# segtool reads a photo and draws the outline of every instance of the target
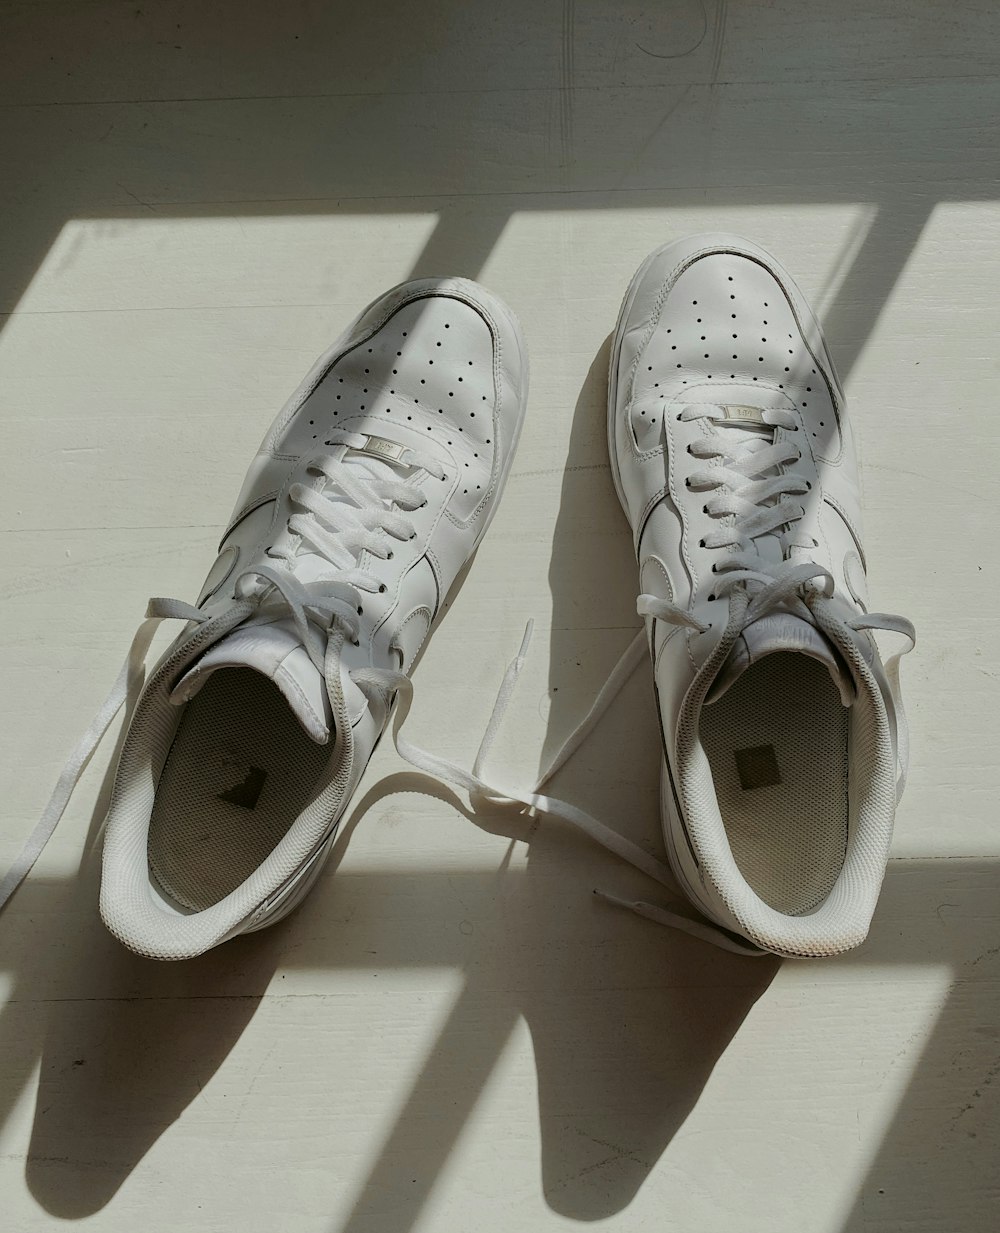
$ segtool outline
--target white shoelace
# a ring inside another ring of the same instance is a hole
[[[738,421],[724,422],[722,432],[693,441],[688,448],[689,455],[702,460],[717,460],[713,466],[691,473],[685,482],[691,491],[715,492],[705,502],[705,511],[721,521],[702,539],[702,547],[730,549],[714,571],[725,577],[730,588],[738,581],[753,581],[767,587],[776,575],[761,569],[762,560],[754,548],[754,540],[762,536],[775,536],[785,558],[792,547],[812,548],[812,539],[795,538],[795,526],[806,515],[802,504],[789,498],[806,495],[812,483],[787,468],[801,460],[801,450],[789,440],[775,441]],[[791,412],[784,409],[761,410],[762,427],[797,432],[801,430]],[[700,419],[715,420],[723,409],[713,403],[684,406],[676,415],[684,422]]]
[[[348,449],[362,450],[369,437],[335,429],[324,444],[340,448],[338,454],[318,455],[307,464],[310,474],[328,481],[321,491],[300,482],[291,486],[290,497],[297,510],[269,554],[277,565],[260,564],[237,577],[236,595],[247,611],[242,625],[262,624],[289,614],[313,664],[326,680],[328,639],[335,631],[356,644],[362,595],[386,590],[379,577],[356,566],[362,550],[385,560],[392,557],[392,540],[407,541],[416,535],[412,522],[403,515],[427,504],[421,492],[403,481],[372,473],[368,454],[362,466],[343,465]],[[146,656],[158,625],[166,619],[204,624],[209,615],[182,600],[151,598],[144,623],[138,629],[112,689],[65,764],[51,796],[22,849],[0,883],[0,911],[27,876],[53,834],[90,759],[128,698],[137,699],[145,679]],[[368,669],[350,674],[374,703],[384,706],[403,675],[390,670]],[[303,547],[322,556],[334,569],[330,575],[304,584],[291,571],[296,555]],[[433,455],[406,448],[397,460],[403,465],[444,480],[446,470]]]
[[[412,744],[399,732],[412,700],[412,681],[400,671],[361,668],[350,676],[379,708],[384,723],[395,695],[398,704],[393,726],[393,741],[400,756],[428,775],[456,784],[473,796],[516,804],[562,820],[671,891],[676,887],[668,867],[652,854],[570,803],[543,795],[540,790],[575,753],[647,653],[646,635],[640,630],[621,657],[584,718],[564,742],[529,791],[501,789],[484,777],[485,763],[501,725],[527,655],[533,626],[529,621],[519,652],[506,671],[471,772]],[[166,618],[202,623],[208,618],[202,611],[179,600],[152,599],[113,688],[67,762],[41,818],[0,885],[0,910],[26,877],[54,831],[88,762],[128,696],[137,697],[144,681],[145,656],[157,626]],[[759,949],[719,927],[667,907],[640,900],[628,900],[595,887],[598,898],[737,954],[757,956]],[[641,596],[637,607],[668,622],[688,626],[694,624],[689,614],[652,596]],[[855,629],[880,628],[903,634],[912,642],[912,626],[902,618],[872,614],[855,622]],[[905,732],[905,720],[898,688],[898,662],[904,650],[886,662],[900,733]],[[790,570],[787,579],[775,579],[775,601],[793,584]],[[899,749],[905,771],[905,755],[901,738]],[[288,600],[291,609],[299,602],[293,594]],[[307,609],[300,609],[297,616],[307,620]]]
[[[249,608],[245,625],[274,619],[273,595],[278,593],[316,667],[325,675],[326,639],[335,629],[353,641],[357,636],[357,599],[383,586],[377,576],[357,569],[356,558],[363,548],[386,558],[391,552],[380,532],[404,541],[414,533],[412,524],[392,511],[385,502],[416,510],[423,502],[408,485],[385,479],[344,479],[339,456],[316,459],[315,470],[332,481],[336,501],[298,484],[290,491],[302,512],[289,520],[289,533],[342,567],[330,578],[307,584],[278,569],[262,565],[241,576],[237,591]],[[641,631],[626,650],[587,713],[528,792],[499,788],[484,778],[484,768],[525,661],[533,627],[529,621],[519,653],[507,668],[471,772],[412,744],[399,732],[412,700],[412,683],[404,673],[388,669],[357,669],[349,674],[386,722],[394,698],[399,702],[392,735],[398,753],[416,768],[485,799],[513,803],[561,819],[671,891],[676,885],[666,864],[582,810],[539,791],[580,746],[646,653],[646,635]],[[152,599],[113,688],[65,766],[41,818],[0,885],[0,910],[24,880],[54,831],[87,764],[127,697],[137,697],[144,678],[144,659],[157,624],[165,618],[204,623],[207,614],[179,600]],[[720,595],[747,581],[758,588],[746,606],[743,625],[779,604],[801,605],[803,610],[833,595],[833,575],[814,563],[788,565],[775,574],[763,573],[756,558],[720,575]],[[914,627],[903,618],[875,612],[845,623],[854,630],[883,630],[901,634],[911,645],[884,662],[897,734],[898,794],[902,792],[908,757],[908,737],[899,687],[899,660],[915,643]],[[608,902],[737,954],[759,955],[761,950],[721,928],[669,908],[639,900],[628,900],[595,888],[594,893]],[[705,628],[688,612],[651,594],[638,597],[638,613],[702,632]],[[444,471],[435,460],[413,457],[411,464],[441,476]],[[281,542],[270,555],[286,560],[294,558],[294,543]],[[758,520],[759,508],[745,515],[773,532],[792,511],[782,511],[780,524]],[[339,432],[334,443],[357,447],[365,438]],[[254,611],[254,601],[265,598],[269,612]],[[747,499],[734,493],[725,499],[734,502]],[[823,588],[805,588],[818,577]],[[766,507],[769,519],[780,506]],[[757,465],[763,450],[752,450]]]
[[[393,557],[392,541],[405,542],[416,537],[415,525],[404,515],[426,506],[427,498],[414,486],[390,475],[372,474],[367,468],[389,469],[383,458],[366,453],[347,466],[344,458],[350,449],[362,450],[370,438],[359,434],[335,429],[325,443],[342,447],[337,454],[318,455],[309,461],[308,470],[322,485],[321,490],[300,482],[292,485],[288,496],[297,510],[266,555],[287,567],[256,566],[240,575],[236,588],[237,598],[262,598],[271,586],[281,595],[301,640],[315,666],[323,674],[326,651],[326,635],[335,624],[353,644],[357,644],[363,595],[385,592],[385,585],[375,573],[357,567],[362,552],[385,561]],[[331,565],[334,573],[304,584],[291,571],[298,553],[313,552]],[[447,477],[442,463],[431,454],[406,448],[397,462],[443,481]],[[259,621],[273,620],[270,601],[264,605]]]
[[[412,695],[412,684],[403,676],[397,683],[403,702],[394,721],[394,741],[399,754],[420,770],[461,787],[470,794],[495,801],[515,803],[562,820],[670,890],[677,886],[668,867],[649,852],[583,811],[560,799],[541,795],[540,791],[581,745],[641,661],[647,657],[647,635],[640,631],[624,652],[585,717],[565,741],[529,791],[500,788],[485,777],[484,766],[524,664],[533,626],[529,621],[519,653],[507,668],[471,773],[410,743],[399,731]],[[663,925],[686,933],[733,953],[758,957],[763,952],[751,943],[708,921],[693,919],[681,911],[640,900],[628,900],[595,887],[594,892],[600,898]],[[854,630],[884,630],[902,635],[910,644],[886,661],[885,670],[891,694],[887,703],[894,712],[897,737],[897,797],[902,794],[908,759],[907,727],[899,687],[899,659],[914,646],[915,635],[910,621],[889,614],[873,613],[845,623]],[[816,565],[791,566],[756,595],[747,609],[747,620],[787,600],[807,581],[822,575],[832,589],[832,579],[827,571]],[[642,595],[637,602],[637,611],[680,626],[702,628],[689,613],[653,596]]]

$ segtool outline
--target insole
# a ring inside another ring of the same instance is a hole
[[[277,845],[314,794],[317,782],[330,756],[330,746],[317,745],[305,734],[276,685],[250,668],[228,668],[214,672],[186,707],[157,787],[148,840],[148,857],[151,874],[170,899],[195,912],[217,903],[249,877]]]
[[[712,770],[720,810],[736,865],[752,888],[771,907],[788,915],[810,912],[826,899],[843,866],[848,834],[848,713],[824,665],[806,656],[792,652],[772,654],[748,669],[718,701],[702,708],[699,733]]]

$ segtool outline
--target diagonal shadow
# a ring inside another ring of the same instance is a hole
[[[345,894],[376,903],[395,893],[394,878],[362,877],[319,891],[293,922],[177,968],[146,963],[120,952],[95,920],[97,864],[90,856],[75,883],[29,882],[0,932],[15,990],[0,1019],[5,1109],[21,1096],[42,1053],[27,1179],[42,1207],[63,1218],[80,1218],[103,1208],[162,1133],[188,1108],[239,1040],[279,965],[346,967],[370,962],[359,927],[380,933],[380,963],[464,966],[467,977],[444,1030],[367,1179],[344,1229],[412,1228],[505,1042],[523,1016],[531,1031],[539,1082],[543,1190],[554,1211],[585,1221],[613,1215],[627,1205],[692,1108],[713,1066],[773,972],[604,911],[561,883],[575,861],[586,886],[589,859],[555,826],[533,833],[524,873],[460,875],[463,897],[486,906],[493,925],[488,951],[443,950],[364,913],[346,937],[329,916]],[[273,132],[259,130],[251,108],[222,135],[242,150],[253,174],[205,152],[193,127],[161,127],[136,164],[182,169],[188,202],[138,200],[130,216],[207,217],[280,213],[392,212],[406,194],[434,207],[439,220],[411,272],[479,274],[515,211],[689,208],[875,201],[877,214],[826,317],[831,344],[846,373],[857,359],[942,193],[931,179],[910,187],[900,183],[883,134],[873,130],[829,137],[852,157],[819,161],[781,153],[788,134],[787,99],[754,111],[766,121],[753,142],[756,180],[740,185],[747,134],[669,60],[658,60],[649,112],[628,136],[609,125],[574,85],[572,12],[558,30],[564,78],[556,102],[543,90],[516,114],[526,153],[498,202],[497,153],[478,147],[484,115],[471,105],[459,149],[430,149],[430,170],[394,157],[426,136],[426,115],[411,124],[406,97],[371,125],[387,148],[364,164],[322,124],[298,136],[292,163]],[[996,1106],[989,1081],[996,1072],[997,970],[988,946],[962,971],[958,954],[974,901],[941,930],[927,911],[947,877],[973,879],[980,904],[997,902],[994,862],[894,862],[871,942],[854,963],[954,962],[959,980],[844,1229],[985,1228],[982,1178],[991,1176]],[[557,743],[600,678],[594,634],[627,642],[634,620],[631,546],[604,468],[602,358],[596,358],[580,396],[572,429],[550,577],[554,600],[547,745]],[[72,176],[74,164],[100,151],[55,145],[33,155],[53,165],[44,185],[6,209],[2,304],[15,304],[67,219],[125,215],[98,171],[81,181]],[[614,777],[616,739],[624,708],[650,707],[635,683],[555,788],[602,816],[633,818],[655,845],[657,749],[648,743],[649,783],[624,785]],[[911,164],[936,168],[932,91],[915,89],[893,131]],[[947,196],[992,200],[996,186],[976,163],[974,142],[959,129],[948,167],[971,166]],[[676,153],[690,150],[690,127],[712,134],[696,176],[678,174]],[[689,45],[690,19],[677,35],[665,10],[651,46]],[[401,875],[396,880],[430,898],[440,893],[434,875]],[[720,4],[709,53],[714,83],[725,40]],[[809,26],[804,22],[786,56],[809,56]],[[472,819],[524,837],[508,814]],[[472,187],[466,196],[443,172],[458,162]],[[566,1023],[566,1008],[587,998],[585,1022]],[[393,784],[391,780],[354,810],[352,824]],[[594,576],[594,537],[599,537],[605,579]],[[244,7],[266,32],[265,5]],[[812,114],[803,121],[807,134],[824,131]],[[266,60],[252,86],[267,91]],[[616,998],[602,993],[614,971]],[[830,86],[839,100],[857,88]],[[570,944],[581,965],[567,971]],[[605,150],[608,173],[593,170]]]

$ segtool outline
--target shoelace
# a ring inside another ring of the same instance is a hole
[[[386,669],[358,669],[350,676],[378,708],[383,723],[395,698],[397,705],[392,737],[399,755],[425,774],[456,784],[470,794],[499,803],[512,803],[562,820],[669,890],[676,886],[668,867],[646,850],[570,803],[543,795],[540,790],[575,753],[647,653],[646,634],[641,630],[625,651],[583,719],[565,741],[528,792],[497,787],[485,777],[485,763],[500,728],[528,652],[533,628],[529,621],[517,656],[508,665],[471,771],[411,744],[400,732],[412,701],[413,684],[404,673]],[[1,910],[30,871],[54,831],[89,760],[128,697],[137,698],[144,680],[146,654],[156,629],[165,618],[201,623],[208,619],[203,611],[178,600],[153,599],[110,693],[66,763],[44,812],[0,886]],[[594,894],[605,901],[736,954],[758,956],[759,949],[709,922],[692,918],[682,910],[618,896],[595,887]],[[688,613],[652,596],[641,596],[636,607],[671,623],[698,627]],[[902,618],[871,613],[852,624],[855,629],[884,629],[903,634],[913,646],[913,627]],[[886,662],[900,734],[906,731],[898,681],[898,663],[904,650]],[[794,583],[790,570],[787,577],[776,579],[772,596],[777,602]],[[902,768],[900,791],[905,774],[906,754],[902,739],[899,746]]]
[[[702,547],[730,549],[714,571],[726,577],[729,587],[740,581],[757,582],[766,587],[774,580],[774,574],[761,569],[761,560],[752,543],[760,536],[775,536],[786,558],[792,547],[812,547],[812,540],[795,539],[794,527],[806,513],[801,503],[788,498],[806,495],[812,482],[796,474],[793,465],[801,460],[801,451],[792,441],[771,439],[737,421],[723,422],[725,435],[706,436],[691,443],[687,450],[695,459],[718,460],[715,465],[690,474],[685,482],[691,491],[716,492],[705,503],[705,511],[721,521],[701,540]],[[800,431],[792,412],[778,408],[761,410],[761,427]],[[711,403],[684,406],[677,414],[679,420],[716,419],[724,409]]]
[[[362,596],[386,591],[385,583],[374,573],[356,566],[363,551],[384,561],[393,558],[392,541],[405,542],[417,535],[412,522],[404,516],[428,504],[418,489],[400,479],[370,474],[358,465],[345,465],[345,456],[350,449],[362,450],[370,438],[357,433],[334,429],[325,444],[344,447],[336,454],[314,456],[308,463],[308,472],[325,483],[321,491],[302,482],[291,485],[288,498],[297,509],[267,555],[287,567],[260,564],[242,574],[235,585],[237,598],[263,598],[271,586],[280,596],[313,663],[322,674],[326,655],[326,635],[334,623],[353,644],[357,645]],[[293,574],[295,558],[302,549],[319,555],[333,567],[333,574],[305,584]],[[407,448],[397,461],[408,467],[424,471],[440,481],[447,477],[443,465],[431,454]],[[273,603],[264,603],[259,621],[272,619]],[[386,466],[383,460],[364,455],[366,464]]]
[[[327,481],[321,491],[300,482],[291,486],[289,496],[297,510],[268,555],[287,566],[261,564],[240,574],[236,583],[237,608],[245,610],[241,625],[259,624],[289,615],[313,663],[328,682],[340,666],[327,663],[330,646],[343,637],[357,644],[361,595],[386,590],[379,577],[356,566],[362,550],[386,560],[392,557],[391,540],[410,540],[416,533],[412,523],[391,506],[410,513],[427,502],[412,485],[343,464],[348,449],[363,449],[369,437],[335,429],[324,444],[341,448],[338,454],[318,455],[308,462],[308,472]],[[127,699],[137,698],[145,681],[146,656],[157,628],[163,620],[180,620],[201,625],[211,618],[202,610],[181,600],[153,598],[108,696],[69,757],[38,822],[0,883],[0,911],[23,882],[54,832],[89,761]],[[374,706],[385,708],[403,675],[392,670],[371,668],[350,673]],[[290,571],[302,545],[324,557],[335,572],[305,584]],[[407,467],[423,470],[439,480],[447,478],[441,462],[425,452],[405,448],[398,460]]]
[[[399,732],[412,700],[413,684],[404,673],[388,669],[354,669],[350,674],[385,724],[394,700],[398,702],[392,737],[398,753],[417,769],[487,800],[513,803],[562,820],[671,891],[675,884],[668,867],[649,852],[575,806],[540,791],[580,746],[646,653],[646,635],[641,631],[626,650],[586,714],[528,792],[499,788],[485,779],[485,763],[498,732],[525,661],[533,626],[529,621],[520,649],[505,674],[471,772],[412,744]],[[27,875],[53,833],[88,762],[128,696],[137,696],[144,678],[145,657],[155,629],[164,618],[202,623],[209,618],[199,609],[177,600],[153,599],[112,690],[66,764],[43,814],[0,886],[0,910]],[[248,571],[278,590],[315,665],[330,679],[329,644],[322,646],[322,631],[331,635],[333,621],[346,637],[357,638],[356,607],[344,591],[354,585],[341,574],[322,582],[303,584],[292,576],[264,566]],[[813,563],[789,565],[773,576],[758,569],[728,572],[720,578],[720,588],[729,591],[748,581],[759,588],[748,600],[742,625],[780,604],[817,604],[833,595],[834,581],[829,571]],[[368,481],[351,493],[335,470],[337,484],[364,514],[334,512],[294,497],[317,520],[315,527],[303,516],[292,531],[316,547],[319,534],[342,535],[337,547],[349,552],[348,544],[366,545],[392,511],[367,509],[358,500],[391,499],[402,488],[409,498],[413,490],[392,481]],[[884,663],[896,735],[898,776],[897,797],[902,793],[908,761],[908,736],[899,685],[899,660],[916,643],[912,623],[891,614],[873,613],[843,623],[855,630],[884,630],[902,635],[910,644]],[[605,901],[739,955],[759,955],[761,950],[722,928],[669,907],[620,897],[596,888],[594,893]],[[636,604],[638,613],[704,632],[705,627],[690,613],[654,595],[641,595]],[[382,585],[374,574],[365,576],[352,565],[347,572],[371,592]],[[413,531],[402,519],[389,523],[389,533],[406,539]],[[257,614],[250,596],[246,624],[274,617]],[[338,459],[323,459],[322,473],[328,475]],[[804,592],[807,584],[821,577],[823,588]]]
[[[520,650],[507,668],[471,772],[451,761],[436,756],[411,744],[399,731],[412,697],[412,685],[405,676],[397,682],[403,704],[397,710],[393,733],[396,749],[408,762],[432,776],[452,782],[475,797],[518,804],[567,823],[671,891],[677,886],[669,868],[646,850],[583,811],[562,800],[542,795],[540,791],[581,745],[648,651],[646,634],[641,630],[620,658],[586,715],[565,741],[528,792],[498,787],[484,776],[485,762],[504,716],[525,661],[533,627],[529,621]],[[908,735],[899,685],[899,661],[916,643],[912,624],[903,617],[873,612],[843,623],[853,630],[881,630],[903,635],[909,645],[886,660],[884,666],[890,696],[886,701],[893,714],[897,735],[897,797],[902,794],[908,761]],[[664,906],[641,900],[628,900],[595,887],[594,894],[605,901],[734,953],[759,957],[763,952],[751,943],[708,921],[693,919],[683,911],[684,903]],[[792,566],[776,577],[748,603],[744,619],[750,620],[796,594],[805,582],[822,575],[831,590],[833,581],[827,570],[815,565]],[[687,612],[654,596],[642,595],[637,602],[638,612],[696,630],[704,628]],[[825,596],[819,591],[812,603],[822,603]]]

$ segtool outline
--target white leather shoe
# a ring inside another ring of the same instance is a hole
[[[459,278],[402,284],[372,303],[313,369],[277,418],[252,465],[197,608],[174,601],[152,600],[150,616],[189,622],[155,669],[138,700],[121,755],[106,828],[100,909],[107,928],[131,950],[160,960],[192,957],[237,934],[269,926],[296,906],[315,880],[331,848],[340,821],[387,721],[392,698],[411,667],[449,590],[481,539],[497,507],[517,444],[527,393],[527,356],[515,316],[484,288]],[[124,699],[128,664],[104,708],[67,768],[38,830],[0,890],[0,902],[12,893],[56,824],[84,762]],[[142,630],[131,658],[142,658]]]
[[[913,638],[908,621],[868,612],[857,466],[845,402],[819,324],[789,275],[763,249],[736,237],[709,234],[669,245],[652,254],[634,277],[622,307],[611,354],[608,440],[614,479],[634,536],[663,740],[662,817],[670,862],[687,895],[704,915],[748,948],[790,955],[829,955],[855,947],[865,938],[884,874],[906,755],[895,655],[884,667],[869,630],[881,627]]]

